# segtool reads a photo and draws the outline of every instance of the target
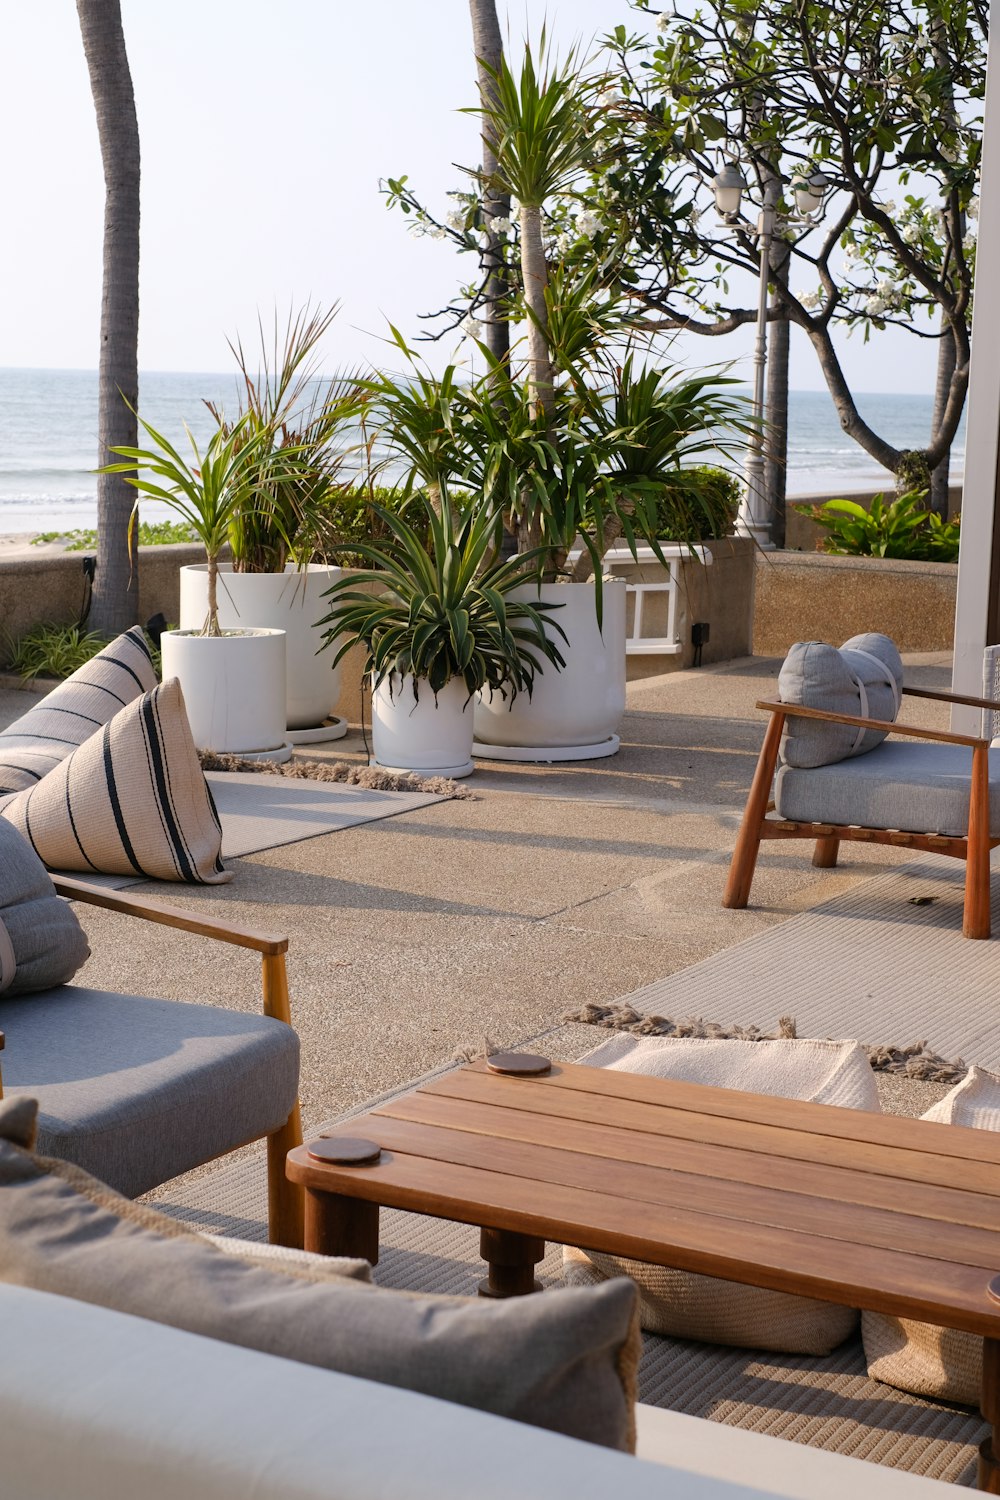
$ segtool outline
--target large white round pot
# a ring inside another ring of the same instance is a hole
[[[279,630],[249,629],[216,637],[201,636],[197,631],[167,630],[161,637],[163,677],[179,679],[196,748],[220,753],[249,754],[269,753],[274,759],[287,759],[291,752],[285,737],[285,633]]]
[[[462,678],[454,678],[435,696],[427,681],[393,673],[372,694],[373,764],[384,768],[459,778],[470,775],[474,768],[472,756],[474,705]]]
[[[547,661],[535,679],[532,695],[521,691],[513,701],[487,689],[479,697],[475,712],[475,754],[488,758],[518,761],[553,761],[601,758],[615,753],[619,746],[617,731],[626,703],[626,585],[623,579],[603,579],[603,623],[598,627],[594,582],[525,585],[512,596],[562,605],[552,616],[569,638],[565,640],[549,625],[545,628],[567,664],[560,671]]]
[[[231,562],[219,565],[218,594],[219,621],[223,629],[267,628],[284,630],[286,637],[286,727],[293,732],[319,728],[332,713],[340,693],[340,667],[333,668],[334,648],[323,649],[323,630],[317,623],[329,608],[323,595],[343,573],[339,567],[311,564],[300,570],[288,563],[283,573],[234,573]],[[207,613],[207,564],[180,568],[180,628],[200,630]],[[342,737],[348,726],[339,719],[321,736],[326,739]],[[300,742],[320,737],[303,734]]]

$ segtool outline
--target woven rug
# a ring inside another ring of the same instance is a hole
[[[643,1402],[967,1486],[975,1486],[976,1450],[988,1430],[977,1413],[909,1396],[868,1378],[859,1339],[851,1340],[826,1359],[752,1352],[646,1335],[638,1391]],[[380,1258],[374,1274],[377,1284],[413,1292],[473,1296],[484,1273],[476,1228],[383,1208],[380,1225]],[[149,1195],[158,1208],[202,1230],[258,1241],[266,1240],[266,1168],[263,1150],[257,1150]],[[920,1114],[947,1086],[879,1074],[883,1106],[892,1108],[892,1090],[905,1113]],[[566,1059],[582,1055],[597,1039],[591,1027],[568,1026],[535,1038],[525,1045]],[[545,1286],[561,1281],[562,1248],[550,1245],[537,1273]]]

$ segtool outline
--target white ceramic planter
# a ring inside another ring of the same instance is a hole
[[[594,583],[542,584],[540,600],[564,606],[553,615],[568,638],[568,644],[554,630],[549,630],[567,664],[559,672],[548,662],[536,678],[530,701],[527,692],[520,692],[512,704],[498,693],[482,693],[475,709],[475,752],[483,757],[519,761],[554,761],[601,758],[615,753],[619,746],[617,730],[626,705],[626,588],[624,580],[603,580],[603,628],[598,628]],[[539,597],[538,588],[529,584],[520,591],[525,600]]]
[[[285,633],[279,630],[256,630],[218,637],[203,637],[194,631],[164,631],[161,646],[164,679],[176,677],[180,682],[196,748],[222,753],[266,754],[275,759],[287,759],[292,751],[285,738]]]
[[[474,705],[461,678],[452,679],[435,697],[426,681],[421,681],[415,693],[413,677],[393,675],[391,695],[387,678],[372,695],[373,754],[370,763],[389,769],[460,778],[471,774],[474,768],[472,756]]]
[[[328,605],[323,595],[343,571],[335,566],[311,565],[300,571],[289,563],[283,573],[235,573],[229,563],[220,564],[218,587],[219,620],[224,629],[267,628],[284,630],[286,637],[286,725],[289,731],[308,731],[322,725],[331,715],[340,693],[340,667],[332,668],[335,651],[331,647],[320,651],[324,634],[316,622],[326,613]],[[199,630],[207,613],[207,564],[181,567],[180,573],[180,628]],[[337,720],[321,738],[339,738],[348,731],[345,721]],[[303,733],[299,742],[321,737]]]

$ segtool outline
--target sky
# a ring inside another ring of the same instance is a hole
[[[444,243],[411,236],[400,213],[387,211],[378,181],[406,173],[419,196],[443,216],[448,189],[463,185],[454,163],[473,163],[478,155],[477,123],[459,110],[476,98],[467,0],[280,0],[121,0],[136,99],[142,155],[140,368],[151,370],[216,371],[230,369],[227,335],[252,342],[257,320],[306,301],[341,305],[323,355],[327,369],[395,362],[383,342],[390,321],[412,339],[421,329],[420,315],[443,305],[470,267]],[[94,110],[73,0],[37,0],[5,7],[0,109],[5,221],[0,240],[0,366],[89,369],[97,364],[100,304],[103,183]],[[934,345],[893,331],[844,343],[845,373],[856,391],[922,393],[933,388]],[[590,39],[623,22],[635,29],[651,24],[620,0],[498,0],[498,11],[513,43],[538,32],[543,20],[559,46]],[[688,338],[674,345],[670,356],[694,367],[730,360],[749,378],[750,332],[722,339]],[[805,336],[794,328],[790,385],[798,390],[825,388]],[[456,345],[422,346],[439,366]]]

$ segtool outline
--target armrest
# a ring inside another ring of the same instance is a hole
[[[949,692],[916,688],[903,685],[902,691],[905,695],[983,709],[1000,711],[1000,701],[970,696],[954,694]]]
[[[864,728],[870,728],[888,733],[971,747],[987,746],[989,742],[981,738],[850,715],[843,715],[792,704],[762,700],[757,702],[756,708],[773,713],[780,713],[788,717],[800,717]]]
[[[85,882],[61,876],[53,876],[53,883],[59,895],[138,918],[257,951],[264,956],[284,955],[288,947],[288,937],[259,934],[209,917],[197,916],[188,911],[161,905],[143,896],[91,886]]]

